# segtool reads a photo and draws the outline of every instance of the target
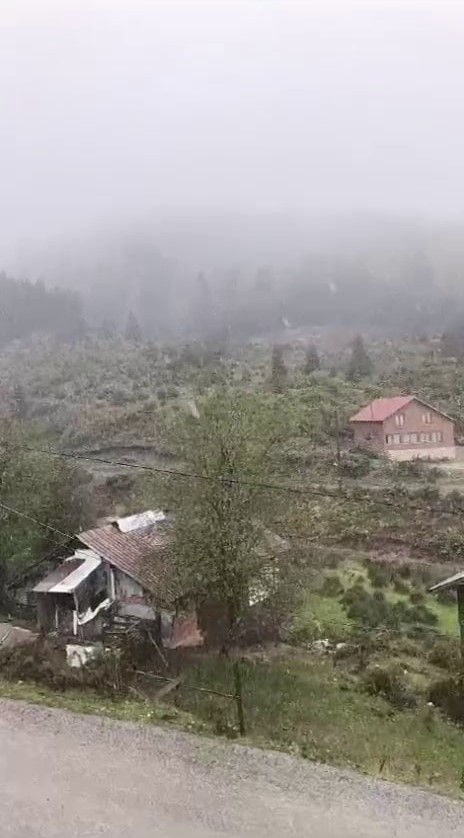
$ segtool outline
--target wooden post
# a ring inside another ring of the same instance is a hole
[[[237,709],[237,713],[240,736],[246,736],[246,730],[243,704],[242,685],[240,666],[238,660],[235,660],[233,664],[233,669],[235,692],[235,697]]]
[[[460,628],[461,648],[461,655],[463,663],[463,671],[464,669],[464,585],[462,585],[457,587],[458,618]]]

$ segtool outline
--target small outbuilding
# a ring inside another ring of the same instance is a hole
[[[457,594],[458,622],[459,622],[461,639],[464,645],[464,570],[449,577],[430,588],[430,592],[437,592],[441,590],[455,590]]]

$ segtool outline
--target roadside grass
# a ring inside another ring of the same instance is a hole
[[[298,650],[276,649],[265,659],[246,659],[240,663],[247,733],[245,743],[280,750],[308,759],[351,768],[374,776],[432,788],[457,796],[462,794],[461,784],[464,767],[464,731],[446,720],[435,710],[425,706],[425,702],[415,711],[394,709],[384,698],[371,696],[363,690],[359,679],[347,665],[334,665],[331,658],[308,655]],[[71,690],[60,692],[30,683],[0,681],[0,696],[75,712],[147,724],[170,725],[195,733],[237,738],[236,704],[234,700],[182,687],[175,697],[176,705],[143,698],[139,693],[132,698],[108,699],[89,691]],[[186,671],[186,686],[234,694],[231,660],[212,655]],[[429,665],[402,654],[400,648],[396,654],[385,652],[389,660],[396,659],[408,667],[421,692],[434,673]],[[382,661],[381,655],[371,659]]]
[[[331,660],[310,658],[305,661],[287,659],[270,663],[244,661],[241,665],[243,683],[245,715],[249,738],[253,743],[292,752],[305,758],[351,768],[387,779],[432,787],[460,796],[464,757],[464,731],[442,718],[438,713],[425,706],[415,711],[394,710],[384,699],[367,695],[351,676],[333,667]],[[208,724],[216,725],[217,732],[231,733],[236,725],[234,701],[184,690],[180,705]],[[210,658],[190,673],[191,683],[226,692],[233,691],[230,663]]]
[[[77,713],[107,717],[119,720],[160,725],[167,724],[174,724],[184,729],[199,733],[204,732],[208,726],[187,712],[165,703],[157,703],[141,697],[132,699],[122,698],[113,700],[102,696],[89,690],[70,690],[59,692],[44,686],[25,681],[17,682],[0,679],[0,698],[22,701],[38,705],[58,708]]]

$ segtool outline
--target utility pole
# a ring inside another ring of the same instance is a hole
[[[464,677],[464,586],[460,584],[457,588],[458,619],[460,628],[461,648],[462,668]]]
[[[246,736],[246,730],[244,713],[242,689],[242,683],[240,667],[238,660],[234,660],[233,665],[233,669],[235,693],[235,697],[239,730],[241,736]]]
[[[341,496],[343,492],[342,471],[341,444],[339,419],[338,412],[336,409],[334,416],[336,439],[336,452],[337,474],[338,491]]]

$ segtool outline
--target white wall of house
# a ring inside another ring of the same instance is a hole
[[[119,602],[118,610],[121,615],[130,616],[142,619],[155,619],[156,613],[152,606],[149,595],[141,585],[133,579],[118,569],[113,568],[114,580],[114,589],[115,599]]]

